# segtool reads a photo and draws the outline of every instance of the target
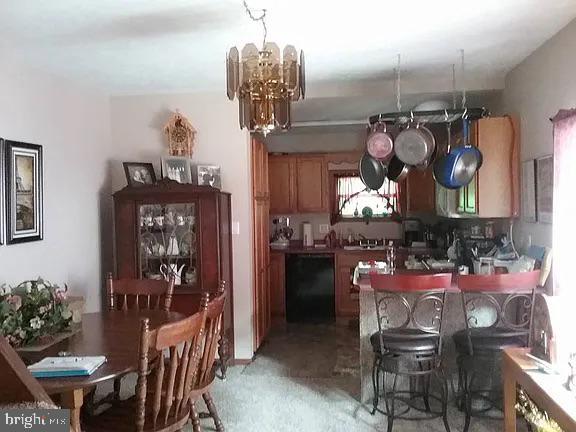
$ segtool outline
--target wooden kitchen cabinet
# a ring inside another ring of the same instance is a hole
[[[270,214],[313,213],[324,213],[329,211],[328,186],[326,164],[323,156],[298,154],[299,155],[270,155],[268,161],[269,194],[270,198]]]
[[[258,349],[270,330],[271,320],[269,281],[270,264],[269,241],[269,210],[270,202],[268,192],[268,158],[264,144],[254,138],[252,145],[251,153],[252,189],[252,207],[254,224],[253,239],[254,307],[254,350]]]
[[[297,201],[297,210],[302,213],[313,213],[328,212],[327,179],[327,175],[325,167],[324,157],[320,156],[313,156],[309,157],[303,156],[298,156],[296,160],[296,181],[297,187],[296,191]]]
[[[285,317],[285,254],[281,252],[272,252],[270,256],[270,277],[269,281],[270,285],[269,292],[270,290],[271,315],[274,317]]]
[[[483,157],[483,164],[470,184],[459,190],[458,213],[466,215],[488,218],[518,217],[519,213],[519,130],[518,123],[510,116],[482,118],[472,124],[471,141],[481,150]]]
[[[369,260],[381,261],[385,260],[385,251],[368,251],[364,252],[338,252],[336,256],[336,270],[335,293],[336,317],[357,317],[359,314],[359,288],[352,283],[353,279],[354,270],[360,261],[371,261]]]
[[[253,198],[258,199],[269,199],[269,176],[268,172],[269,168],[268,159],[268,153],[265,145],[261,142],[253,138],[252,143],[252,152],[251,156],[253,189]]]
[[[412,169],[407,176],[405,184],[406,196],[406,213],[435,213],[436,207],[436,197],[435,193],[436,189],[432,167],[424,171],[416,169]]]
[[[270,155],[268,158],[268,185],[270,200],[270,210],[271,214],[289,214],[297,211],[297,206],[296,191],[297,187],[296,182],[296,158],[288,155]]]

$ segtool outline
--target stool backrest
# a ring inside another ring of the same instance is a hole
[[[452,274],[389,274],[370,274],[371,285],[374,295],[379,334],[386,330],[389,334],[392,330],[402,332],[408,329],[416,329],[420,334],[411,334],[407,337],[420,337],[424,334],[440,337],[439,349],[441,349],[442,324],[446,290],[451,286]]]
[[[526,345],[530,344],[530,337],[536,291],[540,278],[540,270],[530,272],[486,275],[459,275],[457,280],[459,289],[461,293],[462,305],[469,342],[469,352],[473,353],[470,335],[473,328],[484,328],[494,330],[498,335],[508,337],[520,337],[526,339]]]

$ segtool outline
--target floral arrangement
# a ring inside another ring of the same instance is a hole
[[[554,420],[549,418],[548,413],[540,410],[538,406],[532,401],[524,391],[520,389],[517,393],[517,402],[515,408],[527,421],[532,427],[532,429],[538,432],[562,432],[562,430],[558,424]]]
[[[67,287],[62,288],[38,277],[37,280],[24,281],[15,287],[4,285],[0,286],[0,332],[12,346],[18,347],[48,340],[55,334],[69,328],[72,317],[72,313],[65,301],[67,293]]]

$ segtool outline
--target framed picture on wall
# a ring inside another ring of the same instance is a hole
[[[0,245],[3,245],[5,241],[6,222],[6,209],[5,205],[6,199],[6,193],[5,188],[6,182],[5,163],[5,159],[4,140],[0,137]]]
[[[536,222],[537,218],[536,195],[536,179],[535,175],[536,167],[536,161],[533,159],[522,162],[522,215],[524,220],[528,222]]]
[[[42,240],[43,236],[43,171],[42,146],[33,144],[6,140],[4,144],[6,189],[6,239],[8,244]]]
[[[162,174],[163,178],[168,178],[176,181],[180,183],[192,183],[192,180],[190,164],[190,158],[185,157],[173,156],[162,157]]]
[[[552,223],[553,207],[553,180],[554,176],[553,155],[548,156],[536,159],[536,190],[537,212],[538,222],[547,223]]]

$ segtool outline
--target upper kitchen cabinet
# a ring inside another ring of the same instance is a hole
[[[461,215],[491,218],[517,217],[519,213],[519,128],[517,122],[509,116],[484,118],[474,123],[472,127],[472,142],[481,150],[483,157],[483,164],[470,184],[460,189],[457,210]]]
[[[270,214],[292,213],[295,212],[297,203],[296,198],[296,161],[295,157],[283,155],[270,155],[268,161],[268,174],[269,182],[268,182],[270,198]]]
[[[270,214],[277,214],[304,213],[328,212],[327,177],[324,156],[304,155],[269,155],[269,168]]]
[[[409,172],[405,183],[406,195],[406,213],[434,213],[436,208],[436,196],[435,192],[436,188],[432,169],[422,170],[414,169]]]
[[[303,213],[328,212],[328,202],[326,182],[326,173],[324,159],[322,156],[312,156],[314,157],[299,156],[296,161],[297,185],[297,205],[298,211]]]

